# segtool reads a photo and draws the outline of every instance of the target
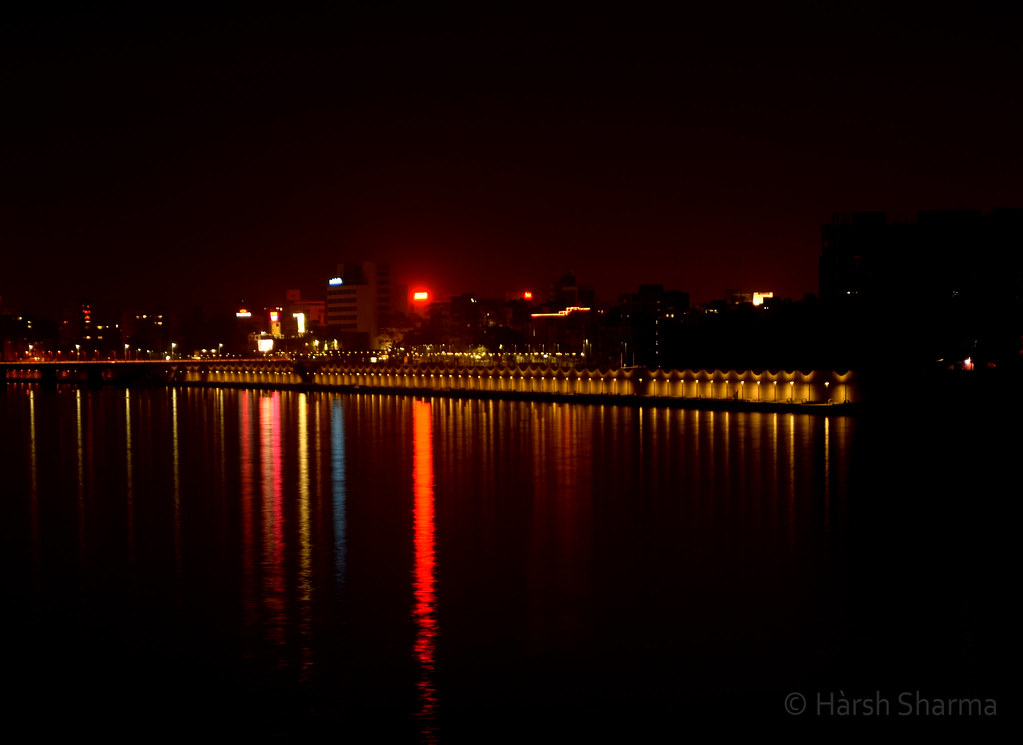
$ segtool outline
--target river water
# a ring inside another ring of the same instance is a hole
[[[323,732],[355,742],[553,741],[609,731],[633,739],[660,732],[687,733],[695,722],[789,728],[834,720],[827,695],[889,697],[895,717],[897,696],[907,690],[930,698],[976,696],[996,701],[1000,723],[1013,707],[1005,687],[1013,578],[1008,485],[1016,444],[973,410],[850,417],[209,388],[88,389],[9,384],[0,404],[6,678],[17,686],[5,703],[5,716],[61,733],[275,736],[289,740]],[[794,717],[784,706],[792,691],[806,696],[813,710]]]

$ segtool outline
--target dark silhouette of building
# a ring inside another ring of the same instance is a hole
[[[820,260],[820,297],[838,332],[848,338],[862,357],[874,349],[877,354],[922,365],[956,364],[967,358],[987,364],[1017,363],[1020,350],[1020,301],[1023,284],[1023,209],[996,209],[990,212],[960,209],[917,212],[915,221],[889,217],[881,212],[836,214],[831,223],[822,227],[822,248]]]
[[[617,356],[620,364],[640,364],[652,367],[669,367],[675,364],[680,343],[680,330],[689,307],[689,294],[677,291],[665,291],[661,284],[640,285],[637,293],[622,296],[606,326],[612,330],[612,337],[618,341]],[[615,355],[612,348],[608,355],[613,359]]]
[[[551,283],[548,293],[547,305],[550,311],[559,311],[571,307],[592,307],[595,302],[595,292],[591,285],[579,285],[574,273],[570,272]]]

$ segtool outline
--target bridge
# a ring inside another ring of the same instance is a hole
[[[856,373],[828,371],[712,370],[664,370],[639,367],[593,369],[578,365],[503,362],[480,365],[430,361],[345,361],[324,357],[295,359],[284,358],[129,361],[24,361],[0,363],[0,371],[7,382],[35,382],[45,386],[72,385],[104,386],[171,385],[273,388],[311,390],[367,390],[383,392],[478,397],[588,400],[608,403],[647,400],[685,406],[733,405],[752,408],[801,407],[857,403],[862,399]]]
[[[18,381],[35,381],[45,386],[51,386],[60,384],[97,386],[110,384],[129,385],[150,383],[166,385],[175,381],[175,377],[180,377],[182,368],[177,362],[172,368],[170,361],[117,361],[101,360],[97,361],[79,360],[39,361],[0,362],[0,371],[7,382]]]

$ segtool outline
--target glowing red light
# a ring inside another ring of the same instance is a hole
[[[413,301],[424,301],[428,300],[428,292],[424,291],[417,291],[413,293]]]
[[[270,311],[270,318],[271,322],[275,323],[279,321],[279,312],[275,310],[271,310],[273,311]]]
[[[523,294],[523,299],[527,300],[531,300],[533,297],[533,295],[531,291],[525,291]]]

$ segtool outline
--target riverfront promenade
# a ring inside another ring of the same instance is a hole
[[[285,358],[130,361],[28,361],[0,363],[0,369],[7,381],[34,381],[44,385],[164,385],[242,387],[309,390],[353,390],[418,395],[666,405],[690,408],[709,408],[830,410],[834,407],[845,409],[862,402],[856,373],[827,371],[711,370],[652,370],[642,367],[591,369],[580,365],[527,363],[471,364],[430,361],[340,361],[330,357],[294,359]]]

